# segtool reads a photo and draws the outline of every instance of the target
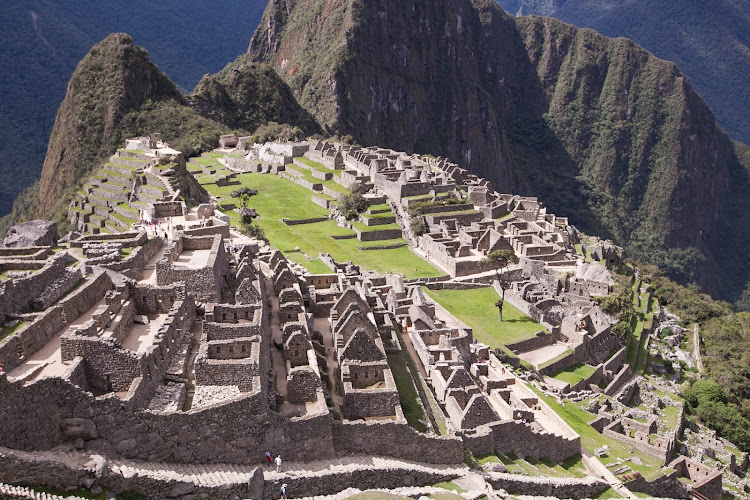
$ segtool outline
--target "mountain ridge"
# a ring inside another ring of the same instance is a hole
[[[208,148],[221,131],[233,129],[251,132],[265,120],[302,123],[308,133],[350,134],[360,143],[447,156],[506,191],[538,196],[553,212],[565,215],[588,232],[614,238],[642,262],[655,263],[683,282],[698,282],[707,290],[736,301],[748,283],[748,230],[735,223],[743,217],[737,205],[748,190],[746,158],[717,124],[710,109],[674,64],[657,58],[627,39],[614,39],[549,18],[508,16],[493,0],[412,0],[396,4],[384,1],[270,0],[246,53],[216,75],[205,77],[187,100],[172,92],[167,100],[144,100],[124,111],[118,134],[149,133],[149,126],[166,127],[155,118],[178,115],[191,121],[194,141],[183,141],[188,153],[196,142]],[[78,177],[50,141],[50,165],[41,187],[44,198],[64,192],[50,188],[54,173]],[[68,135],[79,134],[69,120],[57,120]],[[181,131],[175,125],[164,136],[173,141]],[[48,201],[36,214],[49,214]]]
[[[554,19],[534,17],[513,18],[491,0],[442,0],[430,3],[417,0],[396,5],[381,1],[271,0],[247,51],[254,61],[270,63],[288,84],[301,104],[332,132],[352,135],[361,143],[448,156],[478,175],[492,180],[497,188],[539,196],[555,213],[564,213],[587,231],[614,237],[639,258],[660,265],[683,282],[696,281],[715,294],[720,289],[720,267],[712,253],[719,235],[714,231],[723,212],[730,170],[741,170],[729,138],[717,124],[710,109],[673,62],[663,61],[627,39],[609,39],[589,29],[580,29]]]

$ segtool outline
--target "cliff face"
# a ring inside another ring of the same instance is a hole
[[[181,101],[182,97],[174,84],[149,61],[147,52],[142,48],[133,45],[132,37],[125,34],[112,34],[91,49],[77,67],[70,80],[65,98],[59,109],[51,135],[40,181],[39,202],[35,214],[40,217],[48,216],[70,188],[92,171],[104,158],[112,154],[116,148],[121,146],[122,134],[120,123],[127,114],[138,109],[149,99],[156,101],[170,99]]]
[[[448,156],[475,173],[493,180],[498,190],[538,195],[549,207],[585,229],[616,238],[641,259],[657,263],[682,280],[696,280],[715,290],[717,283],[708,276],[713,258],[710,247],[720,237],[715,228],[723,213],[730,169],[737,165],[730,140],[716,124],[714,116],[674,64],[659,59],[626,39],[610,39],[590,30],[576,28],[551,18],[511,18],[492,0],[414,0],[394,3],[383,0],[271,0],[248,49],[251,59],[270,63],[289,85],[300,103],[331,131],[352,135],[361,143]]]

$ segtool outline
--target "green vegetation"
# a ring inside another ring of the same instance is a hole
[[[699,419],[710,427],[716,430],[719,435],[731,441],[738,446],[741,450],[746,451],[750,449],[750,420],[746,418],[737,406],[730,403],[729,398],[723,387],[714,382],[703,380],[698,380],[682,393],[691,412]],[[747,411],[747,406],[743,405],[742,410]]]
[[[4,323],[0,324],[0,340],[18,331],[26,325],[27,321],[19,321],[18,325],[12,326],[8,326],[9,321],[6,320]]]
[[[638,465],[628,462],[629,466],[634,470],[643,473],[649,473],[653,474],[660,469],[661,463],[658,459],[637,450],[630,451],[629,447],[617,441],[604,436],[589,426],[588,422],[594,419],[595,415],[586,411],[574,403],[567,401],[560,405],[553,397],[546,396],[534,386],[529,387],[544,401],[576,432],[580,435],[582,446],[593,455],[593,450],[605,444],[609,446],[610,450],[606,457],[598,459],[605,465],[621,458],[636,456],[641,459],[643,465]]]
[[[595,368],[589,365],[576,364],[564,370],[562,370],[553,375],[553,378],[569,383],[571,386],[591,376],[596,371]]]
[[[367,209],[367,200],[363,197],[362,188],[359,183],[355,183],[347,193],[343,194],[339,197],[339,209],[344,215],[347,220],[354,220]]]
[[[445,482],[436,483],[431,486],[433,486],[460,493],[467,492],[453,481],[443,481]]]
[[[474,337],[493,348],[531,338],[538,332],[545,330],[542,326],[508,303],[504,307],[504,320],[500,323],[495,303],[498,299],[497,293],[491,287],[468,290],[433,290],[423,287],[424,292],[454,315],[473,329]]]
[[[271,243],[285,253],[298,249],[308,256],[316,256],[321,252],[328,252],[338,261],[350,260],[370,269],[384,273],[389,272],[403,273],[406,277],[431,276],[441,276],[441,272],[412,252],[406,247],[384,250],[358,250],[362,243],[356,239],[347,239],[335,240],[330,236],[355,234],[350,229],[338,227],[335,221],[330,220],[314,223],[288,226],[281,221],[282,218],[295,219],[304,219],[314,217],[327,217],[328,211],[310,201],[311,192],[303,187],[275,175],[249,174],[241,174],[236,177],[241,185],[253,189],[257,189],[258,194],[250,199],[249,205],[256,210],[259,216],[253,224],[260,228]],[[231,200],[231,193],[238,187],[234,186],[219,187],[214,183],[210,183],[211,177],[202,178],[203,185],[210,193],[224,200]],[[321,270],[321,266],[307,259],[298,259],[300,263],[312,271]],[[229,210],[228,215],[238,224],[241,220],[236,212]],[[324,272],[329,274],[327,267]]]
[[[419,396],[405,362],[402,352],[387,353],[388,363],[396,383],[399,394],[400,403],[406,419],[409,425],[421,432],[425,432],[427,428],[425,424],[426,418]]]

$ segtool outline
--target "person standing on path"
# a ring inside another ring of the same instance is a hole
[[[272,457],[270,453],[270,451],[266,451],[265,454],[265,455],[267,462],[267,467],[270,467],[272,464]]]
[[[282,485],[280,489],[280,500],[285,500],[287,499],[286,492],[287,485],[286,483]]]
[[[280,472],[280,468],[282,463],[282,460],[279,454],[275,459],[276,467],[276,471],[277,473]]]

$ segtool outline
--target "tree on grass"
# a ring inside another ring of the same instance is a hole
[[[250,197],[258,194],[258,190],[254,189],[243,186],[243,187],[232,191],[230,194],[232,198],[237,198],[240,200],[240,204],[242,208],[246,208],[249,202]]]
[[[479,261],[480,268],[487,269],[496,269],[496,278],[502,290],[502,296],[495,304],[499,311],[499,320],[503,322],[503,308],[505,291],[511,287],[512,283],[511,279],[507,274],[506,269],[510,264],[516,262],[516,258],[515,254],[512,250],[503,249],[490,252],[486,257]]]
[[[367,201],[362,194],[366,191],[360,183],[354,183],[351,188],[349,193],[340,196],[339,201],[339,209],[347,220],[353,220],[357,218],[360,213],[364,212],[367,208]]]

